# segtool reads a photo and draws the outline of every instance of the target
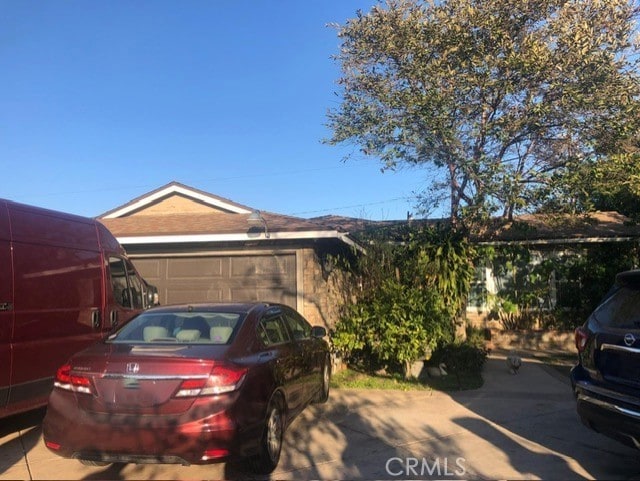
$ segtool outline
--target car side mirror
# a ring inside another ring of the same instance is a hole
[[[327,332],[325,328],[321,326],[313,326],[311,332],[311,336],[317,338],[322,338],[326,336]]]

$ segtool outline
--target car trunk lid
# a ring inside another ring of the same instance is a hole
[[[195,396],[178,395],[184,384],[203,383],[208,379],[216,362],[211,359],[185,356],[185,347],[171,346],[159,346],[154,348],[137,349],[133,347],[130,352],[101,357],[78,357],[71,366],[71,374],[87,386],[87,394],[76,394],[79,406],[85,411],[103,413],[170,414],[186,411],[193,403]]]

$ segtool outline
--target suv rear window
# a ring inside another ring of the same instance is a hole
[[[635,328],[640,327],[640,290],[627,287],[622,287],[610,296],[595,310],[594,315],[597,321],[602,325],[617,328]]]

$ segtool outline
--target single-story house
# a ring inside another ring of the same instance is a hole
[[[139,271],[148,281],[158,287],[161,303],[212,301],[270,300],[284,303],[297,309],[313,323],[332,327],[338,318],[338,308],[349,300],[350,286],[343,272],[335,267],[334,260],[340,256],[352,257],[363,250],[356,240],[363,231],[377,231],[376,238],[389,241],[412,226],[447,224],[446,220],[375,221],[337,216],[306,219],[264,212],[176,182],[172,182],[107,212],[98,217],[114,234],[125,248]],[[514,245],[527,246],[533,254],[534,262],[584,247],[616,243],[636,245],[640,239],[640,226],[616,212],[599,212],[584,216],[524,215],[509,223],[498,222],[494,227],[471,235],[476,243],[495,246]],[[484,322],[503,281],[490,265],[479,265],[475,282],[467,308],[467,318],[478,323]],[[549,304],[553,304],[561,288],[561,279],[551,278],[549,282]]]
[[[158,288],[161,304],[189,302],[267,300],[286,304],[298,310],[312,323],[331,327],[337,319],[337,311],[345,291],[341,288],[342,276],[333,269],[335,256],[352,256],[360,247],[347,233],[304,219],[260,211],[177,182],[172,182],[98,216],[99,220],[116,236],[143,277]]]
[[[530,268],[548,259],[580,255],[590,248],[608,245],[617,245],[625,249],[638,249],[640,241],[640,225],[618,212],[595,212],[586,215],[544,214],[525,214],[509,222],[498,219],[482,231],[471,232],[470,239],[478,245],[491,246],[496,250],[511,246],[526,247],[530,255]],[[476,265],[476,275],[467,305],[466,318],[476,325],[484,326],[503,288],[513,281],[508,277],[516,273],[512,269],[510,273],[498,272],[491,263]],[[348,231],[356,238],[364,232],[368,238],[390,241],[402,241],[411,226],[448,226],[448,219],[437,219],[397,221],[376,221],[331,215],[315,219],[328,226]],[[540,300],[542,310],[562,306],[562,298],[575,296],[580,288],[579,280],[561,278],[552,272],[547,280],[547,288],[544,298]]]

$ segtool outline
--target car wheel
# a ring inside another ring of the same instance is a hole
[[[327,359],[324,364],[322,372],[322,377],[321,388],[313,402],[316,403],[324,403],[328,401],[330,388],[331,368],[331,362]]]
[[[268,408],[265,424],[259,446],[259,450],[257,455],[249,460],[249,465],[252,471],[258,474],[269,474],[275,469],[278,464],[282,447],[285,425],[284,411],[283,402],[280,396],[276,395],[271,401]]]

